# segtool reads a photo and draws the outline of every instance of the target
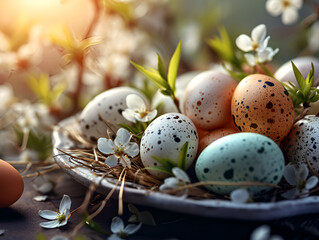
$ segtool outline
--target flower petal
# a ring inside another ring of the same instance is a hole
[[[39,210],[38,213],[41,217],[48,220],[52,220],[57,219],[57,215],[58,216],[57,212],[49,210]]]
[[[124,240],[122,238],[115,234],[113,234],[106,239],[108,240]]]
[[[107,157],[105,161],[105,163],[111,167],[117,166],[118,164],[118,158],[113,155],[112,155],[108,157]]]
[[[251,36],[252,40],[252,41],[259,44],[260,45],[262,44],[266,36],[266,28],[265,24],[261,24],[257,26],[252,30]]]
[[[293,5],[298,9],[300,9],[301,8],[303,4],[303,0],[290,0],[291,4]]]
[[[120,159],[120,163],[125,169],[125,167],[129,167],[130,168],[131,167],[131,163],[130,159],[126,156],[122,156]]]
[[[318,177],[316,176],[311,176],[307,181],[305,187],[308,191],[309,190],[315,187],[318,183]]]
[[[300,192],[296,189],[298,188],[294,188],[290,190],[289,190],[282,194],[280,195],[283,197],[287,199],[288,199],[292,200],[296,198],[296,197]]]
[[[289,7],[285,9],[282,15],[282,21],[285,25],[289,25],[295,23],[298,19],[299,16],[298,13],[297,9],[294,7]]]
[[[303,164],[301,165],[297,168],[299,180],[306,180],[308,176],[309,172],[309,170],[306,164]]]
[[[250,54],[244,54],[244,56],[247,62],[250,66],[255,66],[257,64],[257,60],[255,56],[254,55],[249,53]]]
[[[277,1],[279,0],[268,0],[266,3],[266,9],[269,14],[273,16],[278,16],[282,13],[283,9],[282,5],[281,0]]]
[[[157,114],[157,110],[156,109],[150,112],[146,115],[144,117],[140,117],[140,115],[138,114],[135,115],[135,117],[138,121],[143,122],[148,122],[155,118]]]
[[[250,237],[251,240],[268,240],[270,237],[270,230],[271,230],[269,226],[267,225],[263,225],[261,226],[260,226],[253,231]]]
[[[175,167],[172,169],[172,173],[176,176],[175,177],[178,179],[186,183],[190,183],[190,179],[186,172],[183,170],[177,167]]]
[[[58,220],[54,220],[54,221],[45,222],[41,222],[40,225],[41,227],[46,228],[56,228],[60,226],[59,222]]]
[[[121,147],[126,145],[130,142],[131,136],[131,135],[126,129],[122,128],[121,128],[117,131],[116,135],[116,139],[115,137],[114,143],[117,147]]]
[[[141,228],[142,224],[142,223],[137,224],[139,225],[135,224],[129,224],[124,228],[124,232],[130,235],[135,233]]]
[[[231,192],[230,195],[231,201],[235,202],[236,203],[246,203],[249,199],[250,196],[248,191],[247,190],[243,188],[238,188],[240,189],[237,189]]]
[[[291,164],[289,164],[285,166],[283,175],[286,181],[291,185],[296,186],[298,183],[299,179],[296,172],[295,165]]]
[[[165,179],[163,184],[161,185],[160,185],[159,189],[162,190],[167,190],[177,188],[179,184],[179,180],[177,178],[173,177],[170,177]]]
[[[253,50],[251,38],[247,35],[246,34],[242,34],[236,38],[236,44],[238,48],[245,52],[248,52]]]
[[[138,95],[136,94],[129,94],[126,98],[126,104],[129,109],[135,110],[139,111],[140,109],[144,109],[146,108],[144,100]]]
[[[111,232],[116,234],[117,233],[118,233],[124,230],[124,223],[122,219],[116,216],[116,218],[115,216],[112,220],[111,227]]]
[[[134,157],[138,155],[139,153],[139,147],[137,143],[136,142],[132,142],[132,143],[127,144],[124,150],[126,154],[127,154],[131,157]]]
[[[98,150],[103,153],[106,154],[110,154],[114,153],[114,150],[115,146],[112,140],[110,139],[103,138],[99,138],[97,144]]]
[[[125,109],[122,113],[122,116],[127,120],[131,122],[136,123],[135,112],[134,110],[127,108],[129,109]]]
[[[60,214],[63,214],[61,213],[65,214],[70,211],[71,205],[71,200],[69,196],[68,195],[64,195],[60,203],[59,210]],[[68,215],[65,216],[68,217]]]

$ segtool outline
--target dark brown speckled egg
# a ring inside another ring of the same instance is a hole
[[[262,74],[253,74],[246,77],[239,83],[234,92],[232,102],[231,110],[234,122],[238,129],[243,132],[252,132],[262,134],[272,139],[276,142],[282,141],[288,134],[293,125],[294,119],[294,108],[292,100],[285,89],[282,84],[273,78]]]

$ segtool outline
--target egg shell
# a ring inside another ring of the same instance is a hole
[[[254,133],[236,133],[221,138],[215,141],[202,151],[197,160],[195,168],[197,178],[201,181],[237,182],[246,181],[278,184],[282,177],[284,168],[284,157],[282,152],[276,143],[266,136]],[[240,187],[236,186],[207,186],[205,187],[214,192],[220,194],[229,194],[234,190]],[[262,194],[272,189],[271,187],[265,186],[251,186],[247,188],[252,194]]]
[[[199,141],[198,153],[200,153],[210,144],[218,139],[231,134],[238,133],[239,131],[238,129],[232,128],[218,128],[211,131],[202,137]]]
[[[315,71],[314,74],[314,86],[318,85],[318,82],[315,81],[319,78],[319,59],[315,57],[309,56],[301,56],[303,57],[298,57],[291,60],[287,62],[277,69],[277,70],[274,74],[275,78],[283,82],[287,82],[289,81],[296,85],[296,86],[300,86],[299,85],[296,80],[292,66],[291,61],[294,62],[294,63],[301,73],[305,80],[308,74],[311,69],[311,63],[313,63]]]
[[[235,88],[237,86],[237,82],[230,76],[215,70],[207,71],[201,73],[191,80],[191,81],[187,86],[184,96],[183,101],[184,114],[190,118],[198,128],[205,130],[211,130],[222,126],[231,120],[230,108],[232,96]]]
[[[290,132],[283,142],[283,145],[285,150],[286,156],[288,160],[296,164],[307,163],[307,159],[310,165],[315,171],[319,172],[319,118],[313,115],[309,115],[296,122]]]
[[[0,161],[0,208],[8,207],[17,201],[21,196],[23,192],[24,188],[24,183],[22,178],[19,172],[11,165],[5,161],[1,160]]]
[[[98,138],[103,137],[107,137],[107,132],[109,128],[113,129],[115,132],[119,128],[118,124],[122,123],[130,125],[132,123],[125,119],[122,115],[122,111],[127,108],[126,101],[126,97],[130,94],[136,94],[143,98],[148,108],[149,107],[149,103],[145,96],[140,92],[132,88],[128,87],[118,87],[106,91],[98,95],[86,105],[80,115],[80,127],[84,137],[88,140],[92,142],[96,142]],[[108,121],[108,125],[104,121],[104,119]]]
[[[233,95],[231,110],[234,122],[238,129],[243,132],[253,132],[265,135],[277,142],[282,141],[288,134],[294,122],[294,107],[291,98],[288,93],[282,85],[282,84],[273,78],[262,74],[254,74],[248,76],[241,81],[236,88]]]
[[[146,129],[141,140],[140,147],[140,155],[143,165],[146,167],[160,166],[161,164],[152,157],[168,158],[177,163],[178,156],[183,145],[188,141],[188,150],[186,160],[186,169],[190,166],[196,157],[198,146],[198,135],[195,126],[189,118],[182,114],[178,113],[167,113],[155,119]],[[151,174],[162,179],[168,176],[166,174],[156,170],[148,170]]]

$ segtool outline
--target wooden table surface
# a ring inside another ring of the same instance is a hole
[[[272,233],[280,235],[286,239],[319,239],[319,214],[300,216],[272,221],[264,222],[205,218],[165,211],[164,210],[135,205],[140,210],[147,210],[152,214],[156,222],[156,226],[143,225],[141,229],[129,239],[206,239],[249,239],[251,232],[257,227],[264,224],[271,226]],[[71,211],[80,206],[83,201],[87,189],[78,183],[59,169],[53,174],[57,184],[47,200],[43,202],[38,202],[32,199],[39,194],[32,186],[31,179],[25,179],[25,188],[22,197],[14,204],[8,208],[0,209],[0,229],[4,229],[5,233],[0,238],[0,240],[31,240],[36,239],[37,234],[41,233],[45,235],[47,239],[51,239],[53,236],[60,235],[68,236],[81,220],[82,215],[76,212],[71,217],[67,225],[63,227],[54,229],[44,229],[39,226],[40,222],[47,221],[38,215],[38,210],[58,210],[61,199],[64,193],[71,197],[72,202]],[[109,233],[111,220],[115,216],[117,216],[118,206],[118,202],[111,199],[106,205],[102,212],[93,220]],[[84,227],[78,232],[88,239],[107,239],[107,237],[92,230],[87,227]],[[131,214],[127,207],[127,202],[124,205],[124,213],[121,217],[126,224]]]

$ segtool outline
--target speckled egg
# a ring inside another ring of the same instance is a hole
[[[283,144],[288,160],[294,163],[300,164],[301,163],[306,163],[308,159],[310,165],[318,172],[319,170],[319,118],[313,115],[309,115],[295,123],[289,134],[283,142]]]
[[[218,128],[211,131],[202,137],[199,141],[198,153],[202,152],[207,146],[218,139],[231,134],[240,132],[238,131],[240,130],[233,128]]]
[[[155,119],[146,129],[141,140],[140,147],[140,156],[144,166],[147,167],[156,166],[160,166],[160,163],[153,158],[153,156],[164,158],[169,158],[177,163],[178,156],[183,145],[188,141],[188,149],[186,161],[186,168],[188,168],[196,157],[198,146],[198,137],[195,125],[192,122],[189,118],[182,114],[178,113],[167,113]],[[163,178],[167,177],[167,174],[154,170],[147,170],[153,175],[159,178]]]
[[[265,135],[277,142],[279,142],[287,136],[294,122],[294,108],[292,100],[285,89],[280,82],[269,76],[261,74],[254,74],[248,76],[241,81],[236,88],[233,95],[231,109],[233,120],[238,129],[243,132],[253,132]]]
[[[282,65],[275,73],[274,76],[279,80],[283,82],[287,82],[289,81],[295,84],[295,85],[299,85],[298,84],[295,77],[292,66],[291,61],[293,61],[296,66],[299,70],[304,78],[306,79],[307,76],[311,68],[311,63],[315,64],[314,65],[315,71],[314,81],[315,80],[319,78],[319,59],[315,57],[309,56],[301,56],[303,57],[298,57],[291,60]],[[318,84],[319,83],[315,81],[314,83]]]
[[[284,168],[284,157],[282,152],[276,143],[272,140],[264,135],[253,133],[236,133],[221,138],[215,141],[202,151],[197,160],[195,169],[196,175],[200,181],[240,182],[243,181],[258,182],[278,184],[282,177]],[[228,194],[232,191],[238,188],[238,186],[205,186],[210,190],[219,194]],[[262,194],[272,189],[271,187],[265,186],[252,186],[247,189],[254,194]]]
[[[238,83],[230,76],[215,70],[202,72],[190,81],[186,88],[183,100],[183,104],[184,114],[190,118],[198,128],[205,130],[211,130],[222,126],[231,119],[231,115],[230,110],[231,100],[234,90]]]
[[[109,127],[116,131],[119,123],[132,124],[128,121],[122,116],[122,111],[127,108],[126,101],[126,97],[130,94],[136,94],[142,97],[149,108],[149,102],[144,95],[140,92],[132,88],[128,87],[118,87],[106,91],[98,95],[92,100],[88,103],[81,113],[79,118],[80,122],[80,127],[84,137],[89,141],[96,142],[98,138],[102,137],[106,137],[107,132]],[[105,123],[104,119],[108,121],[108,124]]]

